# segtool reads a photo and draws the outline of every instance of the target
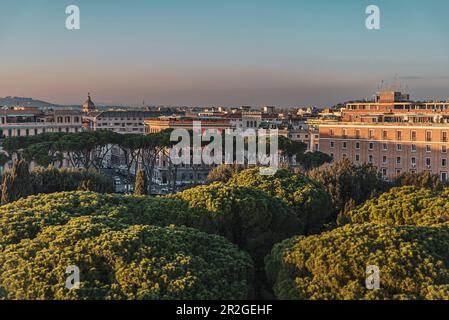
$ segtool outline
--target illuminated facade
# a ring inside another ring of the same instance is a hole
[[[448,162],[449,132],[449,102],[415,102],[409,101],[409,97],[399,92],[379,92],[375,102],[357,103],[348,104],[342,111],[342,121],[331,123],[323,123],[319,125],[320,140],[319,138],[320,151],[330,154],[337,161],[346,158],[357,164],[370,163],[377,167],[385,178],[393,178],[398,175],[407,172],[419,173],[425,171],[439,175],[442,180],[447,180],[449,171]]]

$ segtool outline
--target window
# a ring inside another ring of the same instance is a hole
[[[431,153],[431,145],[426,145],[426,153]]]
[[[335,142],[334,141],[330,141],[330,148],[335,148]]]
[[[402,171],[401,169],[396,169],[396,174],[397,176],[401,175]]]
[[[448,176],[447,172],[441,172],[441,180],[444,182],[446,182],[448,178]]]
[[[343,159],[346,159],[347,158],[347,154],[343,153],[345,154],[342,154]]]
[[[388,139],[388,131],[384,130],[382,134],[383,139],[386,140]]]
[[[411,139],[412,141],[416,141],[417,139],[417,132],[415,131],[411,131]]]
[[[448,133],[447,131],[443,131],[442,134],[442,142],[448,142]]]
[[[416,165],[416,159],[417,158],[413,157],[411,159],[411,164],[414,168]]]
[[[397,157],[396,160],[396,164],[401,164],[401,157]]]
[[[382,164],[387,164],[388,160],[387,161],[387,156],[384,155],[383,158],[382,162],[384,163]]]
[[[374,139],[374,130],[370,129],[369,132],[369,139]]]
[[[334,136],[335,134],[334,130],[332,128],[330,131],[330,136]]]
[[[417,152],[417,145],[416,144],[412,144],[411,147],[411,152]]]
[[[369,149],[371,152],[374,148],[374,144],[375,143],[371,142],[369,144]]]
[[[356,129],[355,134],[355,136],[358,140],[361,136],[361,132],[360,129]]]
[[[397,144],[396,149],[399,153],[400,152],[402,151],[402,145],[401,144]]]
[[[426,140],[427,142],[431,142],[432,140],[432,132],[430,131],[426,131]]]
[[[345,141],[343,142],[342,143],[342,147],[343,149],[347,149],[347,142]]]
[[[355,149],[359,150],[360,148],[360,142],[356,142],[355,145]]]
[[[429,167],[431,166],[431,158],[426,158],[426,166]]]
[[[443,167],[447,167],[447,159],[446,158],[442,158],[441,161],[441,166]]]
[[[388,151],[388,144],[384,143],[383,146],[383,151]]]
[[[397,131],[397,140],[400,141],[402,140],[402,131]]]
[[[447,146],[443,145],[441,148],[441,152],[443,153],[447,153]]]
[[[383,168],[382,171],[382,175],[385,179],[387,176],[387,174],[388,172],[386,168]]]
[[[368,160],[368,161],[371,165],[373,162],[373,155],[369,155]]]
[[[358,162],[360,161],[360,156],[361,155],[357,154],[355,156],[355,161]]]
[[[346,138],[348,136],[347,133],[347,129],[343,129],[342,132],[343,137]]]

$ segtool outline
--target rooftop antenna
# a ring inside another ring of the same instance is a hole
[[[397,91],[398,89],[398,75],[399,74],[395,73],[394,80],[393,84],[391,89],[393,90],[391,91]]]

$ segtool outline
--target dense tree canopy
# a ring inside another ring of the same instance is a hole
[[[243,299],[252,297],[253,269],[251,259],[224,238],[181,226],[194,224],[201,215],[194,216],[195,210],[191,210],[181,200],[160,198],[128,196],[87,192],[66,192],[46,195],[32,196],[0,207],[0,294],[9,299]],[[79,266],[81,273],[81,289],[70,291],[64,289],[66,276],[65,268],[71,265]],[[179,227],[171,226],[176,223]]]
[[[348,212],[339,217],[340,224],[349,223],[367,223],[386,224],[394,226],[406,225],[423,226],[429,226],[449,222],[449,189],[445,189],[440,191],[426,188],[420,188],[409,186],[399,188],[394,188],[378,197],[368,201],[358,208]]]
[[[321,167],[323,165],[331,162],[333,158],[329,155],[325,153],[317,151],[313,152],[309,152],[301,154],[298,155],[296,160],[298,164],[300,164],[302,168],[306,171]]]
[[[146,197],[125,196],[114,194],[102,194],[78,191],[79,192],[66,192],[32,196],[0,207],[0,248],[5,245],[18,242],[24,239],[32,239],[46,227],[66,224],[71,218],[85,216],[101,216],[110,218],[129,225],[153,225],[168,226],[172,224],[189,225],[189,221],[193,220],[194,211],[191,210],[180,200]]]
[[[222,164],[212,169],[209,173],[207,177],[207,181],[208,183],[219,182],[228,182],[232,176],[242,171],[245,168],[241,165],[237,164]]]
[[[366,224],[364,225],[350,225],[321,234],[307,237],[301,236],[287,240],[275,246],[270,256],[266,257],[266,268],[269,279],[273,282],[276,296],[280,299],[440,299],[449,299],[449,228],[401,227],[394,227]],[[377,266],[380,270],[380,290],[370,290],[366,288],[367,266]]]
[[[102,174],[94,170],[88,170],[77,168],[64,168],[60,169],[50,166],[46,168],[38,167],[29,172],[29,166],[27,162],[21,160],[16,162],[11,170],[5,171],[2,183],[2,203],[5,204],[14,201],[32,194],[36,194],[83,190],[84,191],[91,191],[105,193],[111,193],[115,191],[114,182],[111,177]]]
[[[231,178],[229,182],[229,186],[238,186],[257,189],[261,190],[280,199],[293,209],[295,213],[304,225],[306,233],[310,233],[319,232],[330,215],[332,210],[329,196],[321,185],[299,173],[295,174],[287,170],[278,170],[274,176],[260,175],[259,168],[254,168],[245,170]]]
[[[313,170],[307,175],[311,178],[321,183],[331,197],[334,211],[334,221],[336,220],[338,213],[344,210],[347,203],[353,201],[357,206],[368,199],[388,190],[388,185],[381,177],[376,168],[371,165],[355,165],[346,159],[339,162],[334,162],[329,166],[322,168]]]
[[[34,238],[6,247],[0,255],[0,286],[6,299],[199,299],[245,299],[251,297],[251,289],[252,267],[250,258],[223,238],[187,228],[123,225],[114,220],[98,217],[81,217],[71,219],[68,223],[59,226],[47,227]],[[66,285],[66,267],[76,265],[80,271],[80,288],[76,290],[67,290]]]
[[[231,187],[219,182],[206,186],[201,186],[186,190],[173,196],[187,202],[189,206],[201,214],[191,226],[207,232],[222,235],[248,252],[257,260],[262,261],[265,256],[274,244],[293,235],[302,234],[303,227],[294,212],[281,201],[259,190],[240,187]]]
[[[428,171],[424,171],[420,173],[415,173],[407,172],[400,175],[394,179],[391,183],[392,187],[413,186],[421,188],[429,188],[435,190],[440,190],[448,186],[448,181],[443,182],[438,174],[432,174]]]
[[[102,174],[94,170],[88,170],[77,168],[65,168],[59,169],[50,166],[46,168],[39,167],[31,171],[31,182],[33,186],[34,194],[47,193],[51,193],[67,191],[75,191],[80,190],[83,183],[88,183],[88,191],[104,193],[111,193],[115,191],[114,182],[111,177]]]

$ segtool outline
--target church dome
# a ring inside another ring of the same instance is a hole
[[[91,98],[90,94],[89,92],[87,100],[84,102],[83,107],[83,112],[89,112],[95,110],[96,107]]]

